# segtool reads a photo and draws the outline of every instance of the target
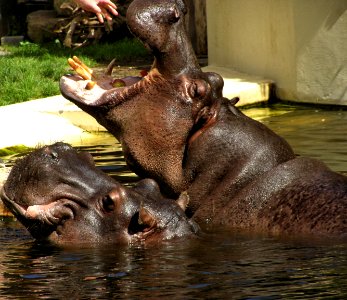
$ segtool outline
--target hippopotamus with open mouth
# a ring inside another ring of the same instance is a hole
[[[132,85],[119,88],[105,87],[104,82],[113,80],[107,76],[96,82],[96,86],[90,90],[86,89],[86,81],[77,75],[63,76],[60,85],[62,94],[94,117],[114,135],[122,144],[126,161],[132,170],[141,176],[155,179],[164,193],[176,197],[185,190],[190,198],[187,215],[200,222],[234,227],[277,232],[292,232],[346,234],[347,196],[347,178],[331,171],[323,164],[315,160],[297,157],[288,143],[264,125],[246,116],[235,106],[237,99],[228,100],[222,96],[223,80],[218,74],[201,72],[183,26],[184,2],[177,0],[134,0],[128,9],[127,19],[130,30],[152,50],[155,57],[153,67],[149,74]]]
[[[130,5],[127,12],[127,20],[130,30],[136,35],[152,50],[155,57],[155,61],[151,70],[144,78],[112,78],[110,67],[104,76],[94,79],[91,70],[76,59],[71,65],[80,74],[63,76],[60,83],[61,93],[68,99],[90,114],[121,142],[125,158],[130,168],[140,176],[153,178],[158,182],[163,190],[172,195],[183,190],[186,186],[181,162],[185,159],[187,142],[191,141],[215,120],[217,107],[214,102],[222,97],[223,79],[217,73],[202,73],[184,28],[184,15],[186,11],[183,1],[171,1],[163,0],[155,1],[143,0],[139,1],[135,0]],[[114,87],[113,82],[123,81],[123,87]],[[90,78],[96,84],[89,88]]]
[[[141,181],[132,188],[124,187],[96,167],[90,154],[83,152],[79,153],[67,144],[57,143],[50,146],[46,146],[34,151],[18,161],[11,171],[7,180],[0,193],[0,197],[4,203],[17,218],[28,230],[35,239],[51,242],[58,245],[68,245],[117,243],[157,242],[187,235],[196,235],[198,227],[194,222],[186,217],[184,211],[189,199],[184,192],[177,202],[163,197],[160,193],[157,184],[151,179]]]

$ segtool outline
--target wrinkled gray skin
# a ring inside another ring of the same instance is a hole
[[[171,195],[176,195],[185,189],[188,183],[185,177],[182,165],[186,155],[187,143],[196,132],[200,132],[216,116],[214,101],[222,98],[223,79],[216,73],[203,73],[199,66],[184,28],[185,5],[182,1],[169,1],[165,0],[153,1],[135,1],[128,7],[127,18],[129,28],[152,50],[155,57],[154,66],[146,77],[134,84],[121,88],[112,88],[112,78],[107,75],[97,80],[98,85],[91,90],[85,89],[86,82],[76,75],[68,75],[61,78],[60,86],[62,94],[91,115],[121,142],[126,160],[131,169],[142,177],[149,177],[155,179],[160,185],[163,190]]]
[[[154,68],[148,76],[135,85],[118,89],[88,91],[84,89],[85,82],[76,76],[64,76],[61,81],[61,93],[93,116],[113,134],[122,144],[127,163],[140,176],[156,179],[163,191],[171,195],[177,195],[186,190],[190,199],[187,214],[200,222],[206,222],[217,225],[221,224],[234,227],[277,232],[314,232],[338,234],[346,234],[346,178],[331,171],[318,161],[296,157],[287,142],[262,124],[247,117],[234,106],[238,99],[227,100],[221,96],[223,81],[219,75],[202,72],[197,63],[183,26],[184,5],[181,1],[159,0],[135,0],[129,7],[127,19],[130,30],[150,48],[155,56]]]
[[[11,172],[0,194],[2,201],[37,240],[49,241],[59,245],[67,245],[117,243],[158,242],[176,237],[196,234],[199,227],[185,217],[184,210],[190,198],[184,193],[178,202],[163,197],[160,193],[157,184],[152,180],[142,180],[133,188],[124,187],[95,167],[92,157],[87,153],[83,152],[79,153],[70,146],[63,143],[57,143],[50,146],[46,146],[31,153],[16,163]],[[166,210],[161,209],[161,202],[167,205]]]

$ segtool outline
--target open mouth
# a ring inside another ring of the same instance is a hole
[[[143,240],[150,235],[154,233],[156,228],[155,224],[150,225],[142,223],[139,220],[139,212],[136,212],[132,217],[129,223],[127,231],[132,241],[141,240]]]
[[[69,58],[68,62],[71,67],[77,74],[72,74],[66,75],[61,78],[60,85],[61,91],[64,97],[76,103],[84,104],[90,106],[97,106],[105,104],[109,104],[116,105],[121,102],[130,94],[135,90],[138,94],[139,87],[140,89],[151,76],[154,76],[159,73],[153,70],[148,73],[144,70],[140,72],[140,76],[128,76],[120,78],[112,77],[112,72],[116,62],[113,59],[103,75],[95,75],[92,69],[85,65],[78,57],[74,56],[73,58]]]

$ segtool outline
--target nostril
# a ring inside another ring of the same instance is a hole
[[[120,201],[123,197],[122,195],[124,194],[125,190],[121,185],[119,185],[115,188],[114,188],[109,192],[108,197],[114,202]]]
[[[180,18],[180,13],[177,7],[176,6],[175,4],[170,10],[169,13],[171,14],[169,15],[167,20],[169,24],[177,23]]]
[[[102,205],[103,209],[107,212],[111,212],[114,211],[115,207],[115,204],[113,200],[110,196],[111,195],[109,195],[105,196],[102,200]]]
[[[124,195],[125,189],[121,186],[120,185],[110,191],[109,194],[103,197],[101,202],[102,204],[102,208],[107,212],[111,212],[115,210],[117,205],[119,207],[123,201],[121,201],[125,198]]]

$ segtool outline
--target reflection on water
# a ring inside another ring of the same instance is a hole
[[[332,297],[331,299],[344,299],[347,295],[347,270],[346,245],[338,242],[328,243],[313,241],[290,240],[271,237],[241,234],[230,232],[223,232],[207,235],[202,240],[191,240],[178,243],[172,242],[153,247],[98,247],[86,249],[60,249],[36,244],[26,238],[24,233],[14,223],[9,231],[8,224],[1,224],[0,233],[9,239],[0,245],[0,271],[2,275],[0,283],[0,298],[13,299],[25,298],[76,299],[156,299],[163,296],[172,299],[301,299],[305,298],[320,299]]]
[[[262,122],[271,128],[277,133],[285,138],[293,148],[297,154],[311,157],[319,159],[323,161],[336,171],[347,172],[347,111],[337,110],[328,110],[300,107],[287,113],[263,119]]]
[[[108,142],[110,143],[105,145],[89,146],[81,146],[76,148],[81,151],[86,151],[91,153],[97,166],[110,176],[125,185],[131,185],[140,179],[134,174],[130,171],[125,162],[120,144],[117,142],[113,136],[109,135]]]
[[[4,219],[0,224],[0,299],[64,299],[156,299],[160,297],[175,299],[344,299],[347,295],[347,241],[329,240],[319,240],[315,238],[283,237],[251,234],[229,231],[209,233],[201,239],[166,243],[150,247],[138,246],[120,246],[62,249],[36,244],[18,222],[11,219]],[[265,109],[269,116],[261,115],[261,121],[286,138],[293,147],[296,153],[322,159],[334,169],[340,171],[347,171],[346,157],[347,153],[346,135],[344,131],[347,127],[347,111],[325,111],[316,109],[279,107],[271,110]],[[91,152],[98,166],[118,180],[129,185],[138,179],[126,167],[118,144],[114,144],[114,140],[111,136],[97,146],[84,146],[78,148]],[[255,115],[254,108],[246,111],[250,115]]]

